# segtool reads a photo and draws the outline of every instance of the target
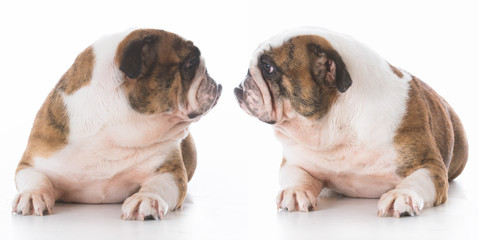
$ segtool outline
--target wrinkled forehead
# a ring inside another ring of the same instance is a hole
[[[117,58],[121,59],[121,54],[123,54],[126,47],[131,43],[135,41],[142,41],[145,39],[150,39],[149,41],[153,42],[152,46],[156,46],[151,50],[155,49],[159,55],[163,57],[163,61],[165,56],[174,57],[172,60],[178,61],[189,55],[193,50],[199,54],[199,50],[194,45],[192,41],[187,40],[176,34],[167,31],[155,29],[137,29],[131,31],[119,44],[117,52],[118,52],[119,57]]]
[[[170,32],[164,31],[159,37],[158,50],[158,54],[163,58],[174,58],[168,60],[175,62],[180,61],[192,53],[197,54],[195,55],[200,55],[200,51],[193,43],[193,42],[185,39],[180,36]]]
[[[311,35],[315,35],[325,40],[330,47],[332,47],[328,42],[332,39],[339,34],[323,28],[311,27],[304,27],[306,28],[301,28],[288,30],[274,36],[259,45],[257,49],[253,53],[250,64],[250,67],[257,66],[258,62],[263,54],[272,50],[273,49],[278,48],[284,45],[284,43],[292,39],[300,36]]]
[[[198,48],[194,45],[192,41],[188,40],[185,39],[175,34],[168,32],[167,33],[165,37],[170,44],[165,44],[161,46],[167,49],[169,46],[173,46],[172,47],[180,57],[184,57],[190,53],[192,51],[198,51]]]

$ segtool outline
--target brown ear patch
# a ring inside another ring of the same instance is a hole
[[[352,80],[345,64],[342,59],[340,55],[335,49],[331,48],[322,49],[320,45],[313,43],[309,43],[307,47],[308,47],[309,51],[309,55],[311,58],[311,67],[313,76],[318,80],[324,80],[330,85],[337,88],[339,92],[344,93],[352,84]]]
[[[429,170],[432,180],[435,185],[436,194],[435,205],[445,202],[447,198],[448,182],[448,167],[457,165],[461,168],[463,161],[467,162],[460,153],[466,150],[462,143],[467,141],[462,137],[460,146],[456,146],[455,138],[464,132],[461,125],[457,125],[450,117],[451,113],[451,107],[434,91],[424,83],[414,77],[410,82],[409,98],[407,105],[407,112],[403,119],[394,139],[395,146],[399,155],[398,161],[400,168],[396,170],[398,175],[405,177],[417,170],[423,168]]]
[[[118,53],[119,69],[129,77],[129,78],[134,79],[138,78],[142,74],[146,74],[151,66],[154,62],[157,56],[156,52],[153,48],[158,39],[158,34],[152,34],[144,36],[134,38],[130,41],[125,41],[121,42],[119,48],[125,49],[120,53]]]

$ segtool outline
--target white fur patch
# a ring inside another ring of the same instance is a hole
[[[396,173],[396,153],[393,147],[388,147],[380,146],[370,147],[365,144],[355,146],[350,142],[354,140],[347,137],[329,139],[333,141],[343,142],[345,146],[335,149],[331,146],[327,144],[327,133],[317,141],[325,141],[321,150],[313,149],[306,147],[302,144],[296,142],[289,137],[284,136],[278,132],[278,138],[283,144],[283,154],[288,163],[296,165],[303,169],[314,178],[312,181],[320,181],[327,183],[327,187],[350,197],[377,198],[397,185],[401,179]],[[298,176],[290,176],[293,172],[288,171],[284,173],[288,179],[294,179]],[[315,134],[309,134],[311,138],[318,137],[320,130]]]
[[[168,204],[163,200],[159,194],[147,192],[139,192],[126,199],[122,206],[122,213],[121,218],[125,220],[139,220],[143,221],[149,217],[155,219],[164,219],[164,216],[167,212],[168,208]]]
[[[50,182],[47,177],[43,174],[31,168],[21,169],[16,175],[15,178],[17,188],[19,192],[27,191],[31,191],[37,189],[43,189],[46,191],[52,191],[52,186]]]
[[[28,215],[32,214],[41,216],[46,212],[51,213],[55,201],[55,197],[52,185],[48,178],[43,174],[31,168],[27,168],[19,171],[16,175],[15,181],[19,192],[13,201],[12,206],[13,212]]]
[[[126,112],[131,111],[127,100],[119,87],[123,80],[122,74],[115,64],[115,56],[118,45],[130,31],[118,34],[106,36],[100,39],[93,44],[93,49],[95,57],[95,63],[90,84],[78,90],[74,94],[67,96],[63,96],[65,104],[67,108],[70,119],[70,129],[69,142],[75,142],[75,140],[84,138],[93,135],[103,127],[105,123],[113,119],[117,119],[125,115]]]
[[[174,209],[178,203],[179,194],[179,190],[176,183],[174,174],[169,173],[164,173],[153,177],[144,183],[140,192],[154,192],[159,194],[164,200],[168,205],[170,210]]]
[[[419,169],[407,177],[394,189],[384,194],[380,199],[378,206],[378,216],[387,216],[392,215],[399,218],[401,214],[407,213],[412,216],[419,214],[424,207],[432,207],[436,193],[434,184],[427,169]]]
[[[174,175],[168,173],[163,174],[152,177],[149,181],[145,182],[140,191],[124,201],[122,208],[122,218],[128,220],[143,220],[147,217],[151,217],[155,219],[163,219],[168,210],[172,210],[177,206],[179,198],[179,190],[174,179]]]
[[[310,209],[317,209],[318,200],[318,196],[323,187],[323,183],[315,179],[308,173],[302,169],[294,165],[288,164],[287,163],[280,169],[279,178],[279,183],[282,189],[279,193],[276,200],[278,208],[290,211],[301,211],[306,212]]]

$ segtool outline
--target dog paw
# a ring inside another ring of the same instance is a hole
[[[415,192],[411,190],[407,189],[394,189],[382,195],[379,201],[378,206],[378,216],[382,217],[389,216],[399,217],[408,215],[413,216],[418,215],[424,206],[424,202],[422,198]]]
[[[28,191],[17,194],[13,201],[12,208],[12,212],[15,213],[25,215],[35,215],[42,216],[45,214],[52,214],[52,208],[55,202],[53,194],[49,192],[45,191]]]
[[[277,199],[277,205],[278,209],[286,210],[291,212],[296,211],[308,212],[310,210],[317,210],[318,202],[318,197],[317,199],[318,194],[316,194],[311,190],[305,187],[299,187],[295,187],[287,188],[279,192]]]
[[[158,194],[150,193],[137,193],[126,199],[122,206],[122,213],[121,218],[125,220],[138,220],[142,221],[152,219],[164,219],[164,215],[166,214],[168,209],[168,205]]]

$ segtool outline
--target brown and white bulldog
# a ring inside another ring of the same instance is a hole
[[[417,215],[424,208],[444,203],[447,198],[448,183],[461,173],[467,161],[468,149],[466,136],[460,120],[448,103],[427,85],[412,75],[391,65],[377,54],[351,37],[323,29],[307,28],[288,31],[262,44],[254,53],[246,79],[234,91],[242,110],[255,117],[274,126],[276,136],[283,145],[283,158],[279,175],[281,190],[277,198],[278,208],[290,211],[306,211],[317,208],[318,196],[324,187],[351,197],[378,198],[378,216],[388,216]]]
[[[122,218],[129,220],[162,219],[167,211],[179,208],[185,198],[187,185],[196,168],[196,150],[188,126],[205,114],[217,103],[222,88],[208,74],[199,50],[192,42],[166,31],[150,29],[141,29],[103,37],[82,52],[49,95],[36,116],[26,150],[17,168],[15,181],[19,193],[13,201],[13,212],[25,215],[36,215],[51,214],[55,201],[86,203],[122,203]]]

